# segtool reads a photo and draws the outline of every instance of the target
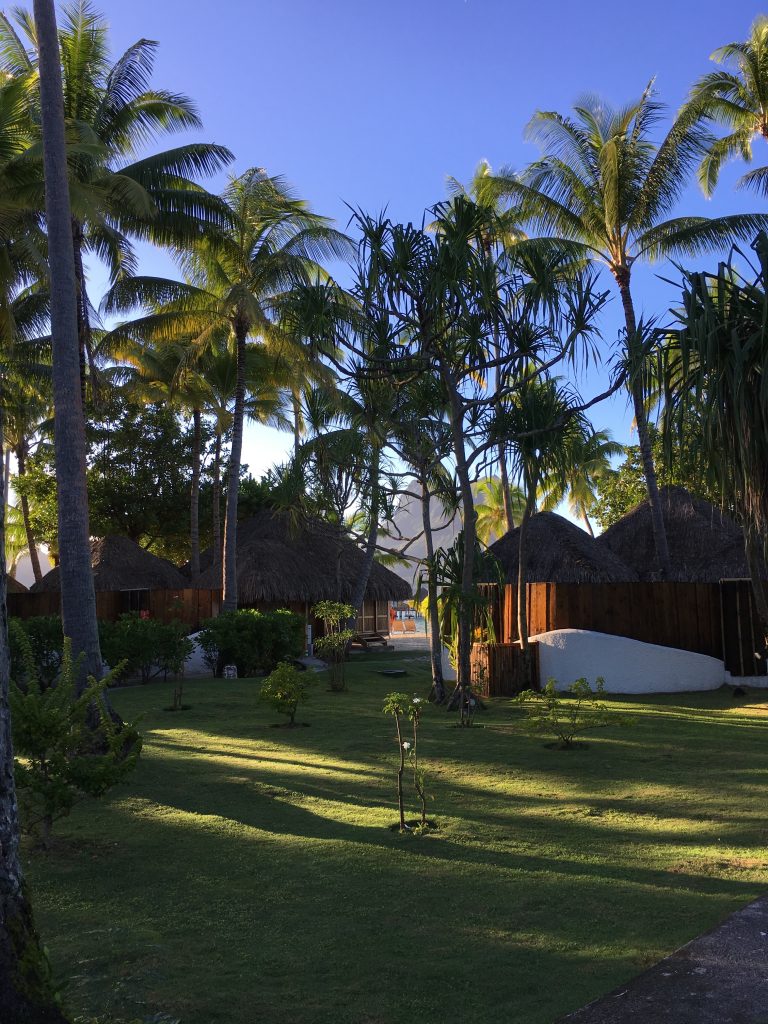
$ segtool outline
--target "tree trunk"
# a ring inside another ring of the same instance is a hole
[[[502,489],[505,523],[507,533],[515,528],[509,484],[509,477],[507,463],[505,444],[499,444],[498,449],[499,469],[500,481]],[[494,324],[493,334],[494,340],[494,358],[499,360],[501,347],[499,339],[498,325]],[[503,383],[500,366],[497,366],[495,372],[495,389],[498,396]],[[497,411],[501,410],[498,401],[495,407]]]
[[[475,545],[477,540],[474,502],[464,442],[464,426],[461,399],[449,369],[442,363],[440,371],[449,399],[450,423],[463,515],[464,553],[462,569],[461,596],[458,619],[457,686],[448,708],[454,707],[458,697],[463,721],[471,699],[471,655],[473,614]]]
[[[299,450],[301,445],[302,432],[301,413],[301,401],[299,392],[296,390],[292,392],[292,399],[294,447],[294,456],[298,457]]]
[[[31,525],[29,503],[26,494],[22,493],[20,499],[22,513],[30,559],[35,582],[39,582],[43,578],[34,532]],[[26,440],[21,440],[16,449],[16,454],[19,478],[26,474]]]
[[[748,527],[744,529],[745,548],[757,612],[760,619],[764,637],[768,640],[768,597],[762,571],[763,554],[762,547],[758,542],[753,533]]]
[[[82,254],[84,241],[82,225],[73,217],[71,223],[71,230],[76,281],[77,307],[77,327],[78,333],[81,398],[84,408],[87,400],[87,389],[88,367],[93,365],[93,352],[86,279]]]
[[[432,679],[432,690],[431,697],[437,705],[445,703],[446,695],[442,669],[442,642],[439,611],[437,600],[437,590],[434,559],[434,540],[432,532],[430,496],[425,472],[420,475],[422,520],[426,549],[427,581],[427,609],[430,632],[430,648]]]
[[[212,502],[213,554],[213,564],[218,573],[218,586],[221,586],[221,567],[222,561],[221,538],[221,511],[220,507],[221,495],[220,467],[221,459],[221,432],[217,425],[215,443],[213,469]]]
[[[191,546],[190,565],[190,573],[192,581],[196,581],[200,574],[199,506],[200,484],[201,438],[201,411],[196,408],[193,412],[193,437],[192,470],[190,509],[190,542]]]
[[[238,317],[235,326],[237,368],[231,449],[228,473],[223,560],[223,590],[222,611],[236,611],[238,604],[237,557],[237,523],[239,482],[240,476],[246,387],[245,374],[246,340],[248,332],[248,325],[243,318]]]
[[[524,513],[519,525],[518,540],[518,575],[516,592],[518,636],[522,651],[527,658],[529,649],[527,610],[527,591],[526,582],[527,552],[526,541],[528,524],[535,507],[536,483],[529,485]]]
[[[634,374],[630,387],[641,455],[651,511],[652,527],[661,580],[668,579],[671,573],[671,567],[664,521],[645,408],[641,381]],[[630,288],[630,272],[628,268],[614,268],[614,273],[620,292],[625,318],[628,352],[636,342],[637,327],[635,313]]]
[[[594,537],[594,531],[587,513],[586,511],[582,511],[582,519],[585,525],[586,529],[590,536]]]
[[[5,544],[5,517],[6,493],[4,489],[0,498],[0,1021],[16,1024],[67,1024],[56,1004],[50,983],[48,965],[34,926],[31,906],[28,899],[19,859],[19,822],[13,769],[14,765],[9,702],[10,668],[7,628]]]
[[[371,493],[369,523],[369,528],[364,551],[364,557],[351,596],[350,603],[354,608],[357,614],[362,614],[365,593],[368,585],[371,570],[374,560],[379,528],[380,483],[379,476],[380,453],[377,448],[372,457],[370,470],[371,478]]]
[[[82,400],[77,311],[78,299],[71,231],[71,214],[68,188],[60,57],[53,0],[34,0],[34,12],[38,35],[40,92],[50,279],[53,371],[54,424],[62,617],[64,634],[72,639],[73,654],[84,654],[78,687],[82,689],[87,672],[100,677],[102,670],[91,559],[86,478],[86,441]]]

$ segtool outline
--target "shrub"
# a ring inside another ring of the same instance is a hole
[[[527,713],[526,730],[533,735],[549,734],[559,740],[560,750],[573,748],[576,736],[587,731],[612,725],[627,725],[629,720],[619,715],[601,700],[604,694],[604,679],[598,676],[594,692],[585,677],[575,681],[568,692],[558,695],[555,679],[550,679],[541,692],[530,690],[523,691],[517,699]]]
[[[236,664],[239,677],[249,677],[262,672],[269,672],[281,661],[300,656],[303,650],[304,636],[304,621],[302,617],[285,609],[265,612],[248,609],[220,613],[219,616],[204,623],[197,639],[205,660],[217,677],[221,677],[225,664]]]
[[[135,766],[141,749],[141,738],[133,725],[125,724],[117,729],[106,708],[103,695],[122,665],[99,682],[89,675],[84,691],[78,697],[75,690],[81,659],[73,659],[70,639],[64,639],[60,674],[57,685],[43,688],[38,679],[29,640],[22,634],[19,638],[24,664],[25,690],[13,682],[10,695],[14,749],[23,759],[15,761],[15,773],[24,830],[40,835],[41,846],[47,847],[55,820],[69,814],[75,803],[87,796],[99,797],[125,778]],[[93,728],[94,708],[98,725]]]
[[[277,666],[263,682],[260,691],[260,699],[270,704],[278,712],[289,716],[288,726],[295,726],[295,716],[299,704],[307,700],[309,696],[309,688],[315,681],[312,673],[300,671],[287,662],[281,662]]]
[[[406,756],[412,769],[414,789],[419,800],[420,808],[419,829],[426,830],[428,826],[426,815],[426,774],[418,756],[418,734],[425,702],[422,698],[395,691],[386,695],[382,709],[383,713],[392,715],[394,719],[399,755],[399,763],[397,775],[397,786],[399,821],[400,833],[409,831],[411,827],[405,821],[403,785]],[[412,726],[412,741],[403,739],[403,720],[406,716]]]
[[[193,649],[193,644],[188,635],[188,628],[180,622],[164,623],[158,620],[142,618],[138,612],[122,614],[116,623],[100,622],[101,653],[109,666],[124,662],[126,675],[140,675],[144,684],[159,673],[179,675],[183,672],[184,664]]]
[[[313,614],[324,623],[324,635],[315,641],[315,649],[330,662],[331,668],[330,686],[333,691],[342,691],[346,688],[344,668],[348,646],[356,632],[346,624],[356,615],[353,605],[329,601],[321,601],[313,609]]]
[[[9,625],[9,634],[11,665],[16,677],[20,682],[25,669],[24,664],[25,656],[19,641],[19,631],[26,636],[39,683],[43,687],[50,686],[56,679],[60,671],[63,647],[62,623],[59,616],[38,616],[25,619],[11,619]]]

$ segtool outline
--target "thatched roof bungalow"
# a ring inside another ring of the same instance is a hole
[[[540,512],[533,515],[529,521],[526,533],[526,582],[593,583],[632,582],[638,578],[636,572],[608,548],[599,546],[594,538],[574,523],[553,512]],[[520,527],[510,531],[489,547],[489,552],[498,560],[507,583],[516,583],[518,575]]]
[[[288,514],[269,510],[264,510],[238,524],[237,541],[238,596],[242,607],[290,607],[307,615],[311,606],[321,600],[349,601],[364,558],[363,551],[349,537],[341,537],[333,527],[317,519],[295,525]],[[389,627],[387,607],[389,601],[407,599],[412,594],[409,584],[380,563],[374,561],[365,595],[363,621],[360,630],[387,632]],[[221,585],[220,571],[212,565],[212,553],[210,549],[201,555],[202,574],[193,585],[203,588],[214,588]]]
[[[722,579],[749,578],[749,572],[741,529],[722,511],[703,499],[696,498],[683,488],[675,486],[661,489],[662,512],[666,531],[672,570],[670,580],[681,582],[716,582]],[[611,553],[631,567],[641,581],[652,581],[660,578],[652,526],[650,503],[646,500],[638,504],[596,539],[596,543],[603,553]]]
[[[91,561],[96,591],[133,591],[182,589],[190,585],[179,570],[171,563],[145,550],[129,538],[113,535],[91,542]],[[55,567],[30,588],[32,593],[60,591],[60,569]]]

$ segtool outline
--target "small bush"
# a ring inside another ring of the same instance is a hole
[[[300,656],[304,648],[304,621],[301,616],[284,609],[265,612],[248,609],[220,613],[218,617],[204,622],[197,639],[205,660],[217,678],[221,676],[225,665],[236,664],[239,677],[248,677],[273,670],[279,662]]]
[[[60,671],[63,647],[63,638],[62,623],[59,616],[38,616],[25,619],[11,619],[9,625],[9,634],[11,665],[17,679],[20,683],[24,672],[25,656],[19,642],[19,630],[25,635],[30,646],[30,651],[39,684],[44,687],[50,686],[56,679]]]
[[[300,671],[287,662],[281,662],[264,681],[260,690],[260,699],[268,703],[279,713],[288,715],[289,719],[288,725],[293,727],[298,705],[308,699],[311,685],[315,682],[312,673]]]
[[[348,647],[355,634],[354,629],[348,627],[348,622],[355,617],[355,610],[352,605],[330,601],[321,601],[313,609],[313,614],[324,623],[324,635],[315,641],[315,649],[321,656],[329,661],[331,668],[330,688],[335,691],[344,691],[346,687],[344,666]]]
[[[611,725],[628,725],[626,717],[619,715],[601,700],[604,695],[604,679],[598,676],[594,692],[585,678],[576,679],[567,693],[558,694],[555,680],[551,678],[541,692],[530,690],[523,691],[517,699],[527,713],[525,727],[531,735],[553,735],[558,741],[561,749],[573,748],[576,736],[590,730]]]
[[[135,766],[141,749],[141,739],[134,726],[127,724],[117,729],[104,705],[104,692],[122,666],[100,681],[89,676],[84,691],[78,697],[75,690],[81,660],[72,658],[70,639],[64,639],[60,674],[56,685],[44,689],[38,680],[30,644],[23,633],[19,640],[24,662],[24,690],[12,682],[10,698],[14,749],[22,758],[14,763],[23,829],[38,835],[43,846],[48,844],[55,820],[68,815],[75,803],[87,796],[99,797],[125,778]],[[93,728],[94,710],[98,724]]]
[[[186,659],[192,653],[193,644],[188,635],[188,628],[180,622],[164,623],[158,620],[142,618],[138,612],[122,614],[117,622],[101,622],[99,627],[102,656],[109,665],[124,663],[126,676],[140,675],[143,684],[160,673],[178,675],[182,674]]]

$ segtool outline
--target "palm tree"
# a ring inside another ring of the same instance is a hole
[[[201,225],[216,227],[226,222],[226,213],[219,199],[206,193],[193,179],[216,172],[233,158],[226,148],[204,143],[192,143],[137,159],[137,154],[159,135],[202,127],[194,105],[186,96],[150,87],[157,43],[141,38],[113,62],[108,49],[108,24],[88,0],[77,0],[63,9],[63,24],[59,32],[63,86],[63,102],[69,149],[71,231],[77,286],[77,307],[81,368],[81,384],[84,388],[86,359],[93,365],[91,314],[84,261],[91,254],[107,263],[112,281],[137,268],[131,239],[150,240],[161,245],[183,245],[198,237]],[[25,85],[30,104],[29,119],[33,134],[38,130],[40,97],[36,89],[40,55],[34,26],[26,11],[15,10],[16,29],[9,18],[0,13],[0,70]]]
[[[542,511],[553,511],[567,496],[570,512],[581,519],[590,535],[595,535],[588,515],[597,500],[597,484],[614,471],[610,461],[611,457],[625,454],[624,446],[612,440],[608,431],[602,430],[592,432],[584,436],[578,434],[573,440],[568,462],[563,475],[543,480],[540,490],[540,503]]]
[[[476,504],[476,526],[478,539],[487,546],[513,528],[519,522],[525,507],[525,493],[518,487],[504,486],[503,481],[495,477],[488,477],[475,484],[475,495],[478,500]],[[505,451],[504,460],[506,465],[507,459]]]
[[[122,332],[154,345],[189,338],[190,351],[200,355],[226,337],[235,351],[237,372],[228,477],[224,551],[224,611],[237,608],[236,540],[237,536],[237,502],[247,390],[247,346],[250,337],[282,363],[288,340],[274,318],[282,294],[295,283],[319,278],[323,272],[318,259],[344,254],[347,239],[331,228],[327,220],[311,212],[306,203],[294,197],[284,180],[256,167],[230,181],[223,195],[231,227],[205,236],[192,248],[179,256],[187,281],[175,282],[162,279],[136,277],[116,283],[103,305],[109,313],[121,312],[143,305],[154,311],[112,334],[117,339]]]
[[[682,193],[709,138],[696,111],[690,107],[681,112],[659,144],[650,135],[664,109],[653,98],[650,84],[639,100],[617,110],[591,96],[577,104],[572,116],[538,111],[528,125],[528,136],[541,144],[545,154],[519,177],[506,172],[498,177],[498,188],[521,204],[521,219],[545,236],[520,243],[520,248],[559,245],[575,257],[607,266],[618,288],[624,313],[627,374],[651,507],[656,550],[662,575],[669,574],[669,555],[649,434],[642,379],[646,360],[647,328],[637,320],[631,287],[632,269],[638,260],[654,261],[676,254],[695,254],[740,239],[749,239],[768,222],[766,214],[746,214],[717,217],[669,216]]]
[[[740,157],[748,164],[752,161],[754,140],[759,137],[768,142],[768,15],[759,15],[752,24],[748,38],[744,41],[727,44],[714,52],[710,59],[722,65],[722,69],[705,74],[692,88],[688,103],[699,115],[722,125],[729,134],[711,142],[699,168],[699,181],[706,196],[711,196],[718,181],[722,165],[731,158]],[[740,186],[756,186],[764,195],[768,194],[768,167],[761,167],[741,177]]]

